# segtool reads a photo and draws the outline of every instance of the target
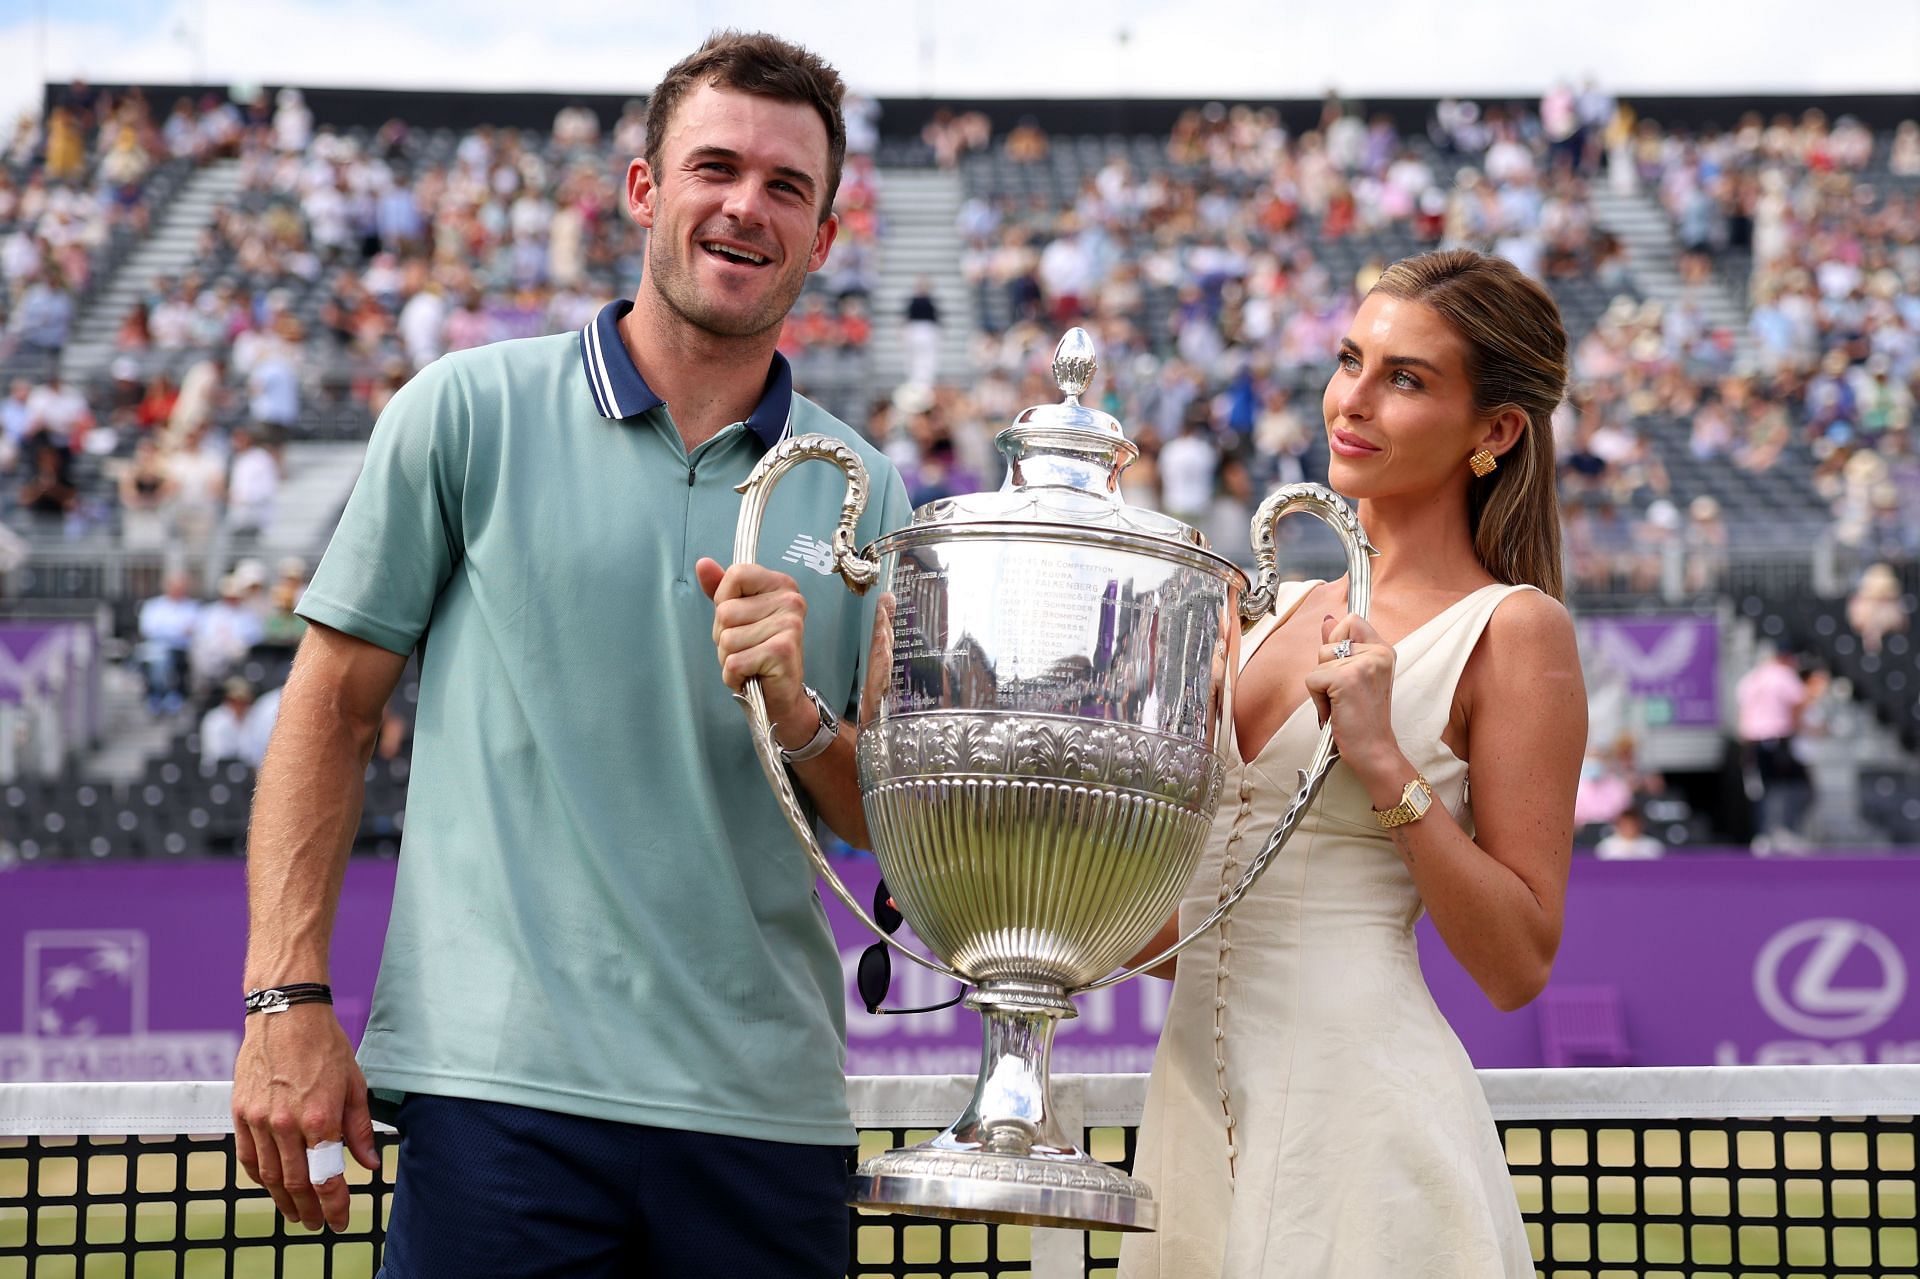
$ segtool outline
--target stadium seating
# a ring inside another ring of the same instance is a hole
[[[1144,448],[1145,502],[1165,421],[1158,380],[1177,368],[1223,448],[1264,485],[1282,469],[1246,416],[1265,386],[1288,387],[1309,426],[1326,371],[1325,334],[1289,335],[1287,321],[1313,307],[1340,324],[1373,274],[1395,259],[1449,242],[1530,256],[1561,307],[1575,351],[1576,385],[1559,436],[1571,461],[1563,488],[1576,596],[1709,608],[1722,599],[1758,639],[1789,642],[1817,657],[1898,747],[1920,751],[1920,662],[1905,632],[1868,654],[1848,624],[1845,601],[1816,592],[1811,558],[1827,557],[1826,588],[1876,558],[1898,567],[1908,617],[1916,610],[1916,513],[1868,497],[1920,481],[1871,411],[1911,414],[1895,402],[1826,414],[1819,397],[1869,393],[1869,347],[1912,381],[1920,279],[1912,248],[1920,169],[1886,130],[1868,138],[1810,121],[1695,135],[1643,121],[1627,146],[1639,192],[1674,220],[1687,287],[1721,288],[1764,309],[1782,272],[1859,265],[1876,327],[1865,337],[1848,328],[1848,299],[1816,299],[1809,349],[1783,365],[1756,334],[1691,334],[1669,305],[1648,302],[1590,194],[1613,178],[1595,158],[1571,170],[1551,156],[1526,111],[1496,109],[1478,142],[1351,120],[1284,132],[1273,115],[1239,107],[1186,113],[1168,133],[1045,133],[1033,125],[958,153],[960,262],[968,273],[977,359],[924,404],[878,381],[860,310],[887,233],[881,179],[857,161],[843,190],[849,236],[867,237],[846,273],[814,278],[783,340],[801,387],[890,446],[917,492],[919,458],[947,437],[977,459],[1003,412],[974,383],[998,381],[1014,404],[1047,392],[1043,349],[1075,310],[1044,277],[1047,246],[1092,227],[1089,292],[1076,306],[1116,342],[1104,395]],[[229,143],[163,151],[89,260],[76,302],[84,310],[178,193],[228,164],[241,186],[152,300],[179,298],[242,329],[275,329],[293,344],[301,393],[284,439],[364,440],[380,403],[414,369],[399,313],[426,284],[476,304],[474,334],[564,329],[637,276],[641,237],[615,206],[621,143],[502,128],[320,127],[300,154],[276,150],[267,118],[257,113]],[[243,851],[251,775],[237,762],[203,772],[192,727],[183,720],[133,781],[17,779],[4,790],[20,858],[231,856]],[[158,593],[163,556],[126,556],[116,484],[138,437],[130,396],[234,346],[199,338],[125,347],[139,381],[99,374],[84,385],[98,418],[118,428],[111,449],[76,449],[69,463],[77,507],[51,519],[21,510],[18,471],[0,481],[0,520],[28,534],[37,558],[3,582],[16,611],[43,599],[108,600],[124,648],[139,600]],[[397,853],[408,767],[404,756],[374,762],[357,852]],[[1914,835],[1911,760],[1860,775],[1861,815],[1897,840]],[[1677,786],[1647,802],[1651,824],[1672,843],[1712,842],[1730,828],[1698,794]],[[555,209],[575,198],[602,202],[583,234],[581,277],[564,285],[546,277],[545,235]],[[430,204],[419,241],[385,239],[362,200],[391,189]],[[1778,179],[1800,225],[1790,262],[1766,258],[1764,198]],[[874,154],[882,171],[932,167],[942,156],[926,137],[883,136]],[[1269,329],[1248,326],[1243,309],[1260,270],[1283,281]],[[249,421],[245,378],[229,367],[215,434]],[[285,680],[285,657],[256,652],[239,670],[259,690]],[[1702,405],[1744,397],[1724,440],[1703,437]],[[1325,474],[1325,443],[1309,428],[1295,460],[1306,477]],[[487,194],[503,164],[529,205]],[[1217,499],[1229,513],[1245,505],[1222,464]],[[1842,350],[1846,375],[1821,385],[1815,365]],[[336,177],[349,178],[345,213],[327,193]],[[1702,277],[1687,261],[1694,239],[1712,270]],[[15,188],[34,179],[34,165],[9,164]],[[79,187],[97,186],[101,155],[93,153]],[[1699,512],[1720,530],[1709,539],[1692,526]],[[21,354],[0,343],[0,374]]]

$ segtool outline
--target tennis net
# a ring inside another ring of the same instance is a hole
[[[1920,1111],[1920,1066],[1638,1068],[1480,1072],[1504,1144],[1540,1275],[1547,1279],[1679,1279],[1685,1277],[1920,1276],[1920,1220],[1916,1216],[1916,1111]],[[285,1224],[236,1162],[225,1083],[27,1084],[0,1086],[0,1279],[102,1279],[364,1279],[376,1270],[397,1162],[397,1137],[384,1132],[382,1166],[370,1174],[349,1161],[353,1214],[347,1232],[318,1234]],[[854,1279],[1062,1279],[1113,1275],[1119,1244],[1116,1236],[855,1213],[849,1223]],[[944,1075],[855,1078],[848,1089],[865,1154],[931,1136],[960,1110],[973,1081]],[[1145,1080],[1136,1075],[1057,1077],[1054,1098],[1067,1126],[1081,1129],[1096,1156],[1130,1162]]]

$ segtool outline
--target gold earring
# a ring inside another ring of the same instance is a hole
[[[1476,477],[1484,477],[1492,473],[1497,469],[1498,463],[1497,458],[1490,451],[1483,447],[1471,454],[1468,460],[1470,468]]]

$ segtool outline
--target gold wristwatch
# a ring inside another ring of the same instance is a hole
[[[1415,778],[1406,784],[1398,804],[1390,808],[1372,810],[1380,826],[1385,829],[1393,829],[1413,822],[1424,816],[1433,802],[1433,791],[1431,785],[1424,776],[1417,773]]]

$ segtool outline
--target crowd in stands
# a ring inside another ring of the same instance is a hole
[[[959,217],[965,271],[986,322],[975,349],[984,377],[969,405],[935,404],[936,417],[977,417],[982,426],[951,441],[968,474],[994,469],[981,436],[1023,403],[1052,397],[1046,363],[1059,330],[1076,322],[1092,329],[1104,367],[1096,392],[1143,448],[1128,481],[1143,500],[1196,517],[1228,545],[1254,490],[1305,473],[1318,446],[1317,395],[1331,351],[1364,291],[1391,260],[1426,247],[1465,243],[1502,253],[1544,278],[1628,289],[1620,246],[1595,228],[1584,193],[1593,165],[1584,142],[1557,146],[1533,115],[1444,103],[1431,137],[1411,137],[1330,99],[1317,128],[1292,135],[1272,109],[1213,106],[1186,113],[1154,154],[1113,146],[1071,171],[1073,188],[1053,195],[1022,180],[1020,168],[1062,170],[1031,122],[1009,134],[992,164],[969,161],[977,179]],[[1631,321],[1608,328],[1608,343],[1629,344],[1641,331]],[[907,435],[951,433],[938,422],[908,425]]]
[[[939,111],[920,134],[931,162],[962,174],[967,194],[956,224],[974,315],[940,315],[924,280],[910,309],[910,376],[899,388],[867,385],[882,220],[876,106],[853,100],[837,242],[779,339],[799,377],[866,387],[866,429],[900,465],[915,502],[998,483],[992,436],[1024,406],[1058,398],[1047,368],[1060,332],[1075,323],[1093,330],[1103,368],[1091,397],[1122,421],[1143,452],[1123,481],[1131,499],[1188,519],[1237,554],[1252,505],[1272,485],[1323,473],[1319,396],[1335,341],[1386,264],[1423,249],[1464,244],[1512,258],[1556,293],[1569,322],[1573,386],[1556,424],[1570,578],[1576,589],[1699,596],[1726,590],[1746,546],[1832,544],[1856,590],[1842,618],[1868,652],[1903,642],[1914,601],[1894,571],[1920,555],[1920,463],[1909,434],[1920,381],[1920,125],[1875,134],[1852,119],[1747,117],[1717,131],[1664,129],[1593,86],[1558,85],[1533,105],[1443,101],[1419,130],[1332,96],[1302,129],[1265,107],[1215,104],[1185,112],[1163,138],[1056,138],[1030,117],[998,136],[985,113]],[[158,123],[143,98],[73,88],[42,126],[16,132],[0,172],[0,309],[11,350],[58,351],[118,229],[147,227],[159,168],[223,158],[237,162],[241,190],[208,227],[190,268],[155,282],[118,321],[109,378],[74,388],[43,367],[10,382],[0,403],[0,513],[69,536],[101,528],[126,547],[247,553],[247,539],[272,526],[288,441],[340,408],[359,432],[418,368],[447,352],[507,337],[573,329],[638,278],[643,238],[624,211],[621,164],[644,149],[645,107],[632,103],[612,122],[571,106],[547,130],[327,129],[293,88],[249,102],[180,100]],[[1679,290],[1651,301],[1596,198],[1641,194],[1673,221]],[[157,708],[214,698],[227,672],[144,648]],[[1610,749],[1595,759],[1603,781],[1635,777],[1605,824],[1661,806],[1625,757]],[[935,378],[939,327],[972,322],[969,376]],[[184,588],[206,618],[222,618],[229,585],[265,594],[257,569]],[[1712,318],[1727,298],[1751,314],[1745,325]]]
[[[110,379],[96,401],[52,371],[40,383],[16,376],[0,401],[0,478],[8,484],[0,505],[24,531],[57,541],[75,542],[95,532],[111,536],[111,544],[133,551],[172,551],[189,558],[209,551],[217,534],[241,550],[272,525],[284,471],[284,432],[260,394],[231,393],[224,384],[225,358],[214,356],[195,363],[178,384],[165,372],[146,379],[125,358],[114,361]],[[257,376],[281,356],[263,356],[254,369]]]
[[[6,336],[1,352],[50,361],[66,344],[77,309],[94,286],[113,249],[128,244],[150,226],[153,174],[169,162],[196,163],[235,150],[244,133],[245,117],[234,103],[212,94],[198,103],[182,98],[160,122],[138,88],[116,93],[76,82],[60,93],[43,121],[25,116],[15,125],[0,166],[0,329]]]
[[[273,580],[248,547],[273,524],[288,442],[310,429],[317,405],[347,405],[359,436],[412,373],[445,353],[505,338],[574,329],[638,277],[642,236],[624,210],[623,161],[644,151],[645,108],[633,103],[604,134],[598,116],[577,106],[561,110],[548,137],[504,127],[422,133],[397,121],[368,134],[320,128],[297,88],[248,103],[181,100],[157,127],[141,94],[105,95],[73,85],[40,128],[23,122],[0,176],[0,319],[15,317],[9,347],[55,357],[67,343],[113,226],[145,230],[152,220],[141,182],[156,163],[236,162],[239,194],[219,206],[187,269],[154,280],[115,323],[107,375],[82,386],[65,382],[53,360],[17,364],[0,400],[0,518],[39,541],[160,553],[169,568],[163,589],[130,615],[127,640],[153,715],[181,727],[206,766],[228,757],[256,767],[286,664],[258,659],[282,650],[298,631],[290,610],[305,569],[291,560]],[[803,391],[815,375],[863,378],[881,227],[875,103],[849,104],[849,152],[836,203],[840,226],[830,269],[814,279],[780,339]],[[399,755],[404,729],[383,735],[385,759]]]
[[[626,294],[638,273],[643,234],[625,213],[623,161],[644,151],[645,107],[632,103],[604,136],[593,112],[566,107],[545,139],[514,129],[481,127],[457,136],[391,122],[369,136],[316,127],[297,90],[282,90],[269,127],[249,136],[242,147],[243,192],[208,231],[198,259],[207,268],[193,279],[165,282],[132,338],[164,351],[199,345],[222,330],[276,333],[309,362],[302,380],[342,382],[373,411],[415,370],[450,350],[578,327],[608,298]],[[850,148],[836,207],[842,222],[831,261],[790,323],[782,348],[790,352],[859,350],[870,337],[862,301],[873,289],[879,227],[878,174],[870,153]],[[175,319],[155,333],[162,308]]]
[[[1318,443],[1315,400],[1332,343],[1385,263],[1423,248],[1465,244],[1515,259],[1559,294],[1574,340],[1572,394],[1558,422],[1572,578],[1587,589],[1715,589],[1749,520],[1807,543],[1811,523],[1864,564],[1920,551],[1920,467],[1908,432],[1920,367],[1920,126],[1878,137],[1854,121],[1744,119],[1730,132],[1668,133],[1591,86],[1550,92],[1535,111],[1443,101],[1424,135],[1407,133],[1331,98],[1314,128],[1293,134],[1273,110],[1215,105],[1184,114],[1165,141],[1144,155],[1121,139],[1048,141],[1030,121],[992,144],[954,116],[927,126],[937,156],[970,176],[957,227],[981,322],[973,393],[879,411],[910,470],[931,453],[917,491],[938,491],[953,473],[993,475],[990,436],[1011,410],[1053,395],[1045,367],[1060,329],[1077,322],[1093,330],[1104,364],[1097,392],[1144,449],[1128,480],[1145,501],[1214,519],[1210,529],[1231,547],[1252,493],[1310,470]],[[1596,224],[1592,191],[1651,193],[1673,212],[1680,291],[1665,302],[1639,298],[1624,245]],[[1747,298],[1746,280],[1730,289],[1725,262],[1741,252],[1750,260],[1753,333],[1708,319],[1714,297]]]
[[[1690,137],[1666,135],[1643,122],[1623,144],[1626,178],[1656,194],[1674,218],[1678,239],[1695,270],[1714,264],[1749,304],[1754,375],[1727,387],[1694,422],[1694,451],[1705,458],[1732,454],[1739,465],[1769,467],[1780,456],[1772,441],[1798,443],[1811,458],[1813,489],[1832,511],[1835,538],[1865,559],[1920,553],[1920,471],[1911,437],[1920,364],[1920,125],[1910,120],[1878,138],[1859,121],[1811,110],[1797,120],[1746,115],[1733,128]]]
[[[156,715],[176,712],[185,704],[204,701],[255,648],[291,649],[305,631],[305,624],[293,611],[305,586],[308,566],[298,557],[283,558],[274,577],[260,559],[245,559],[218,581],[216,598],[204,602],[195,597],[193,575],[183,570],[168,572],[162,593],[142,603],[138,616],[138,644],[135,655],[145,677],[149,707]]]
[[[189,270],[156,280],[116,324],[111,380],[76,388],[36,366],[0,409],[0,510],[17,509],[30,528],[114,532],[127,547],[201,549],[221,523],[242,536],[267,527],[283,472],[285,439],[304,432],[319,407],[342,404],[358,435],[413,372],[444,353],[505,338],[575,329],[638,276],[642,236],[624,210],[622,160],[644,150],[645,107],[632,103],[604,135],[597,115],[577,106],[561,110],[547,138],[507,128],[421,133],[396,120],[369,135],[318,127],[298,88],[240,105],[222,98],[178,102],[159,125],[137,90],[115,97],[73,85],[39,129],[24,121],[0,177],[0,263],[18,345],[52,354],[65,346],[96,248],[112,224],[147,225],[141,178],[159,160],[233,158],[240,166],[240,195],[218,208]],[[857,384],[865,374],[880,227],[876,104],[856,98],[849,111],[849,151],[836,205],[841,225],[832,258],[788,321],[780,343],[805,391],[818,379]]]
[[[193,307],[169,285],[154,305],[141,304],[122,322],[109,378],[86,386],[65,381],[55,360],[70,338],[73,320],[111,254],[150,227],[156,171],[238,154],[250,132],[265,127],[265,115],[218,96],[178,100],[160,121],[139,89],[111,93],[76,82],[58,95],[41,128],[26,120],[15,131],[0,178],[0,272],[6,279],[0,310],[11,309],[9,341],[0,351],[0,365],[12,370],[0,407],[0,511],[12,511],[25,529],[74,538],[91,530],[119,531],[131,548],[150,548],[172,539],[190,550],[203,548],[209,532],[223,521],[230,493],[236,529],[255,531],[268,519],[280,476],[279,458],[259,438],[275,415],[259,416],[253,435],[210,430],[227,404],[226,357],[149,377],[135,357],[151,348],[246,350],[249,327],[211,306]],[[263,352],[254,397],[275,379],[276,360]]]

